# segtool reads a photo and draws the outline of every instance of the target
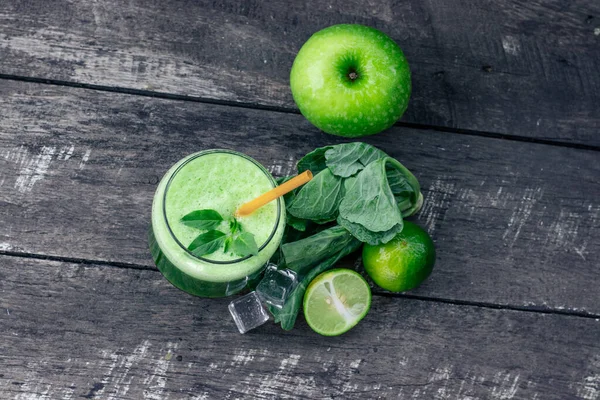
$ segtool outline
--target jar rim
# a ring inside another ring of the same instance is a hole
[[[178,239],[171,228],[166,212],[167,194],[174,177],[187,165],[191,162],[203,156],[218,153],[225,153],[241,157],[251,162],[261,170],[271,183],[273,188],[277,187],[277,182],[264,166],[252,158],[242,153],[236,151],[225,149],[212,149],[199,152],[191,156],[180,165],[177,168],[171,175],[168,180],[164,190],[162,211],[164,220],[168,231],[171,237],[180,248],[192,257],[203,262],[218,265],[229,265],[238,263],[246,260],[252,257],[251,255],[232,260],[224,261],[213,260],[198,256],[194,254],[185,246]],[[269,236],[266,240],[259,248],[259,252],[269,245],[275,236],[279,226],[281,217],[282,201],[282,197],[277,198],[277,218],[273,228]]]

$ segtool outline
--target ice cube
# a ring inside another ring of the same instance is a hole
[[[235,299],[229,304],[228,308],[235,322],[238,329],[242,334],[263,324],[269,320],[269,314],[263,306],[260,298],[256,292],[251,292]]]
[[[265,303],[277,307],[282,308],[287,298],[297,284],[297,276],[294,271],[287,269],[280,270],[274,265],[270,264],[266,269],[263,278],[256,287],[256,291]]]

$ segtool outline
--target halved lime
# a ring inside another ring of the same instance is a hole
[[[311,282],[306,291],[303,304],[304,314],[307,324],[316,332],[325,336],[335,336],[345,333],[357,324],[368,312],[371,302],[371,290],[363,277],[354,271],[347,269],[334,269],[320,274]]]

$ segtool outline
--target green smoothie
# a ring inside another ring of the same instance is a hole
[[[159,184],[153,200],[152,213],[152,225],[149,236],[150,246],[155,263],[166,278],[177,287],[191,294],[204,297],[220,297],[237,293],[258,278],[265,265],[280,244],[285,225],[285,206],[281,198],[267,204],[248,216],[238,219],[244,231],[252,233],[259,248],[259,255],[240,258],[236,254],[224,252],[222,248],[202,257],[197,257],[187,250],[188,245],[200,234],[206,232],[183,224],[181,218],[192,211],[206,209],[215,210],[226,220],[232,217],[238,207],[275,187],[276,183],[268,171],[256,161],[240,153],[226,150],[211,150],[190,155],[177,163],[166,173]],[[227,220],[220,229],[227,233]]]

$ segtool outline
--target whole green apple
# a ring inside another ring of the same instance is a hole
[[[370,27],[354,24],[342,24],[328,27],[312,35],[302,47],[294,60],[290,76],[290,83],[293,97],[302,114],[318,128],[328,133],[348,137],[354,137],[374,134],[390,127],[401,117],[407,107],[411,91],[410,69],[403,52],[393,40],[380,31]]]

